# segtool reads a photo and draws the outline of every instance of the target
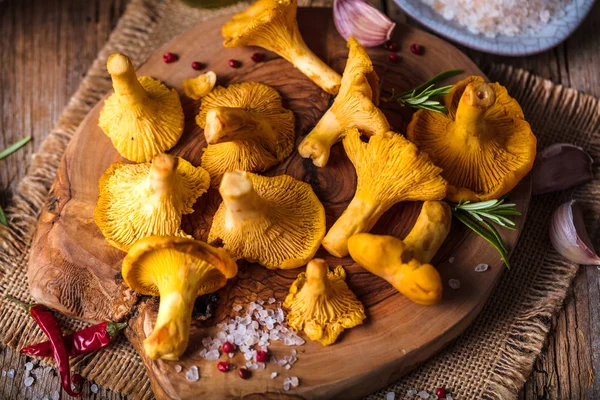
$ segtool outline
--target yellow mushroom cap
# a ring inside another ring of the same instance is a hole
[[[194,202],[209,188],[209,175],[202,167],[194,167],[184,159],[166,154],[159,154],[154,157],[152,163],[135,164],[113,163],[100,178],[98,200],[94,213],[95,222],[109,243],[115,247],[126,251],[138,240],[144,237],[154,235],[188,237],[180,228],[182,215],[192,213]]]
[[[309,185],[286,175],[266,177],[239,171],[225,173],[219,191],[224,200],[215,214],[208,240],[209,242],[222,241],[224,248],[236,259],[242,258],[252,262],[257,262],[270,269],[292,269],[306,264],[316,253],[325,232],[325,212],[323,207]]]
[[[184,114],[178,94],[174,89],[170,90],[160,82],[149,77],[143,77],[137,78],[132,63],[125,55],[116,53],[110,56],[107,62],[107,67],[113,81],[114,93],[107,98],[100,114],[99,125],[110,139],[117,150],[123,157],[135,162],[146,162],[151,160],[153,156],[171,149],[178,141],[183,131],[184,123]]]
[[[186,238],[152,236],[140,240],[130,249],[122,264],[123,279],[130,288],[141,294],[161,297],[157,319],[153,332],[144,341],[143,345],[148,356],[153,359],[161,358],[171,360],[178,359],[184,352],[188,344],[193,306],[196,298],[201,295],[214,292],[224,286],[226,282],[237,274],[237,265],[224,250],[215,248],[205,243]]]
[[[275,89],[263,84],[251,82],[245,82],[215,89],[202,99],[200,111],[196,119],[199,126],[203,128],[208,145],[204,150],[202,158],[202,166],[210,173],[212,186],[218,186],[224,173],[237,170],[256,172],[263,171],[283,161],[293,150],[295,135],[294,112],[283,108],[281,98]]]
[[[379,79],[374,69],[372,62],[363,46],[351,36],[348,41],[349,55],[342,78],[340,91],[329,110],[324,114],[315,127],[303,140],[298,147],[298,151],[302,157],[312,159],[315,166],[324,167],[328,161],[331,147],[342,138],[347,128],[355,127],[368,136],[388,133],[390,125],[383,113],[377,106],[379,102]]]
[[[529,124],[524,120],[523,112],[517,101],[509,96],[507,90],[498,83],[485,83],[482,77],[472,76],[456,84],[444,100],[449,111],[447,115],[422,109],[415,113],[408,127],[408,138],[430,155],[435,163],[443,169],[442,175],[449,183],[447,199],[453,202],[466,201],[482,201],[499,198],[514,188],[518,183],[532,168],[536,153],[536,139]]]
[[[216,73],[212,71],[207,71],[206,73],[198,75],[197,77],[189,79],[183,81],[183,86],[186,96],[192,99],[197,100],[205,96],[212,91],[216,83],[217,79]]]
[[[303,40],[296,21],[297,0],[258,0],[245,10],[235,15],[223,25],[222,32],[225,47],[252,46],[259,46],[276,53],[291,63],[326,92],[333,94],[338,92],[340,84],[340,76],[315,55],[307,46]]]
[[[311,340],[318,341],[326,346],[334,343],[344,330],[361,324],[366,317],[364,307],[345,282],[346,273],[341,265],[330,271],[326,262],[321,259],[313,259],[307,265],[306,272],[300,273],[291,286],[283,305],[290,310],[287,314],[288,323],[293,328],[299,331],[303,330]]]
[[[362,142],[358,129],[352,128],[347,131],[343,143],[347,154],[356,169],[357,179],[357,187],[355,195],[344,212],[329,230],[322,243],[323,247],[332,255],[342,257],[348,254],[347,240],[356,233],[370,231],[382,214],[395,204],[402,201],[433,200],[440,200],[445,197],[447,184],[440,175],[441,169],[435,166],[426,154],[419,151],[415,145],[400,135],[392,132],[370,137],[368,143]]]

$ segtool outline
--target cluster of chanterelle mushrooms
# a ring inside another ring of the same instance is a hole
[[[113,81],[114,93],[105,102],[99,124],[121,155],[136,164],[118,162],[110,166],[99,181],[99,198],[93,217],[110,245],[127,252],[122,267],[123,278],[130,287],[141,294],[162,297],[154,331],[143,342],[149,358],[178,359],[187,348],[194,298],[217,290],[238,273],[235,260],[244,259],[275,270],[308,266],[292,285],[284,303],[289,325],[325,345],[333,344],[343,330],[361,324],[365,317],[364,307],[345,283],[345,271],[340,265],[331,271],[325,261],[313,258],[320,245],[337,258],[349,255],[367,270],[389,282],[398,291],[416,303],[432,306],[442,300],[442,281],[435,267],[429,264],[450,231],[451,211],[443,199],[478,201],[503,196],[533,167],[536,141],[517,102],[498,84],[485,83],[481,77],[471,77],[457,84],[445,100],[449,115],[423,110],[416,113],[409,126],[407,138],[393,131],[379,107],[378,77],[364,48],[353,37],[348,40],[349,57],[341,78],[305,45],[296,23],[296,0],[259,0],[243,12],[236,15],[222,27],[226,47],[253,45],[267,48],[285,58],[328,93],[337,95],[332,105],[298,147],[299,153],[319,167],[326,166],[332,146],[340,140],[357,173],[357,192],[342,215],[326,233],[325,210],[310,186],[287,175],[268,177],[255,174],[282,162],[293,150],[295,136],[293,112],[284,108],[278,91],[262,83],[246,82],[215,88],[216,76],[212,71],[183,83],[187,95],[202,102],[196,121],[203,129],[207,143],[200,168],[192,165],[187,160],[164,153],[177,144],[185,125],[179,94],[150,77],[137,77],[128,57],[115,53],[106,62]],[[220,249],[194,239],[180,228],[182,215],[193,212],[193,203],[212,186],[217,187],[223,200],[215,215],[207,241],[222,243]],[[403,239],[367,233],[390,207],[401,201],[425,201],[412,231]]]

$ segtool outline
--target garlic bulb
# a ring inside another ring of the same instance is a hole
[[[595,252],[584,225],[584,217],[581,209],[574,199],[558,207],[553,215],[550,227],[550,239],[557,252],[570,261],[580,264],[587,265],[593,264],[600,265],[600,258]]]
[[[347,41],[351,35],[364,47],[372,47],[380,45],[390,39],[395,23],[384,14],[363,0],[335,0],[333,8],[335,26],[342,37]]]
[[[581,148],[567,143],[559,143],[550,146],[538,153],[532,172],[533,176],[532,183],[532,190],[534,195],[548,193],[569,188],[581,184],[585,183],[593,179],[592,165],[593,161],[589,155]]]

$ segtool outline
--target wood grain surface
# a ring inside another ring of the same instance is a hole
[[[252,381],[242,381],[234,374],[223,374],[214,368],[214,362],[202,359],[198,354],[201,341],[208,334],[216,334],[215,325],[233,316],[231,306],[270,297],[282,302],[299,270],[270,271],[256,264],[242,264],[237,277],[219,292],[220,301],[215,317],[205,322],[193,321],[188,350],[177,362],[148,359],[140,344],[149,334],[156,318],[157,308],[154,300],[140,308],[127,335],[144,361],[156,396],[160,399],[176,398],[193,399],[200,397],[227,398],[257,394],[271,398],[281,391],[280,381],[268,377],[274,368],[283,376],[292,374],[302,379],[302,385],[290,394],[312,399],[334,398],[347,399],[364,396],[392,382],[428,358],[463,331],[479,312],[504,269],[500,256],[475,234],[456,226],[434,261],[446,284],[442,304],[430,308],[411,302],[379,278],[366,272],[348,257],[338,259],[321,250],[316,254],[333,265],[344,265],[348,274],[347,281],[364,305],[369,318],[365,325],[347,332],[335,345],[325,349],[318,343],[310,341],[300,348],[303,355],[290,373],[279,367],[267,366],[267,371],[255,371]],[[100,101],[85,118],[68,147],[40,219],[31,250],[28,272],[31,293],[36,300],[68,315],[87,320],[118,320],[131,311],[137,298],[118,275],[124,253],[108,245],[92,219],[98,193],[98,180],[111,163],[123,160],[98,125],[99,112],[105,104]],[[139,76],[150,75],[182,93],[182,81],[197,74],[188,65],[194,60],[207,60],[207,68],[216,72],[219,85],[252,81],[268,84],[281,94],[285,106],[295,112],[297,145],[329,106],[330,97],[287,62],[271,53],[260,63],[243,62],[240,69],[228,67],[227,59],[249,60],[255,48],[223,49],[220,28],[229,17],[225,16],[198,25],[157,50],[138,71]],[[404,24],[398,24],[393,34],[400,47],[401,64],[390,64],[384,48],[368,50],[384,88],[382,97],[413,88],[444,69],[459,68],[466,72],[452,80],[483,74],[466,56],[439,38]],[[340,216],[355,193],[356,178],[353,166],[344,154],[342,146],[336,145],[326,168],[316,168],[295,151],[282,163],[267,171],[268,175],[290,175],[311,185],[325,207],[328,228]],[[298,11],[299,26],[309,47],[338,72],[343,70],[348,54],[346,43],[336,32],[329,9],[308,8]],[[186,124],[182,138],[171,152],[199,165],[205,143],[202,131],[194,122],[199,103],[182,96]],[[196,212],[184,217],[183,228],[198,239],[205,240],[220,199],[217,190],[211,190],[194,205]],[[372,231],[402,237],[408,233],[420,209],[420,203],[402,203],[390,209]],[[392,126],[403,133],[413,111],[386,102],[382,107]],[[512,193],[511,197],[525,216],[530,198],[529,180],[525,180]],[[195,365],[203,372],[200,382],[192,383],[173,369],[178,363],[186,370]],[[419,58],[408,51],[409,44],[417,41],[429,51]],[[290,350],[275,341],[269,350],[277,356],[289,355]],[[519,232],[506,231],[504,237],[508,248],[514,248]],[[165,64],[161,57],[167,50],[179,55],[179,63]],[[484,275],[473,272],[474,266],[482,262],[490,264],[490,271]],[[447,286],[449,278],[460,279],[462,291],[454,291]],[[232,361],[238,365],[245,363],[239,353]],[[361,363],[354,362],[357,353],[363,354]],[[516,226],[522,227],[525,218],[518,218]],[[319,367],[325,364],[331,365],[326,371]]]
[[[0,161],[1,198],[3,206],[10,201],[10,191],[26,170],[29,158],[47,134],[124,9],[124,0],[82,1],[77,0],[41,1],[6,0],[0,3],[0,48],[6,57],[0,65],[0,106],[2,110],[0,121],[0,143],[3,147],[26,135],[33,136],[33,143],[8,159]],[[600,399],[600,385],[592,378],[600,368],[600,319],[594,309],[600,299],[600,289],[597,269],[582,269],[575,282],[572,292],[554,323],[555,329],[550,338],[546,352],[541,356],[532,375],[519,396],[523,399]],[[600,62],[600,3],[597,3],[586,20],[570,39],[554,49],[534,56],[515,58],[492,56],[462,48],[484,70],[492,63],[501,62],[528,69],[555,82],[570,86],[596,96],[600,96],[600,75],[597,68]],[[31,388],[25,388],[22,381],[25,358],[5,347],[0,353],[0,369],[7,370],[14,367],[20,373],[14,381],[0,376],[0,399],[40,398],[60,388],[57,378],[52,379],[53,371],[46,374]],[[389,3],[374,2],[396,21],[407,21],[405,17],[390,0]],[[89,394],[89,398],[122,398],[101,389],[98,394]],[[329,1],[313,2],[315,6],[331,5]]]

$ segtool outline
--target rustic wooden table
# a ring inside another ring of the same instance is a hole
[[[69,0],[0,0],[0,53],[3,61],[0,65],[0,149],[26,136],[33,137],[33,142],[9,158],[0,162],[0,204],[4,206],[10,201],[12,191],[26,171],[32,154],[37,150],[52,127],[125,9],[127,0],[102,0],[91,1]],[[559,316],[553,320],[553,330],[546,349],[535,365],[534,371],[521,392],[520,399],[600,399],[600,380],[594,380],[595,371],[600,371],[600,314],[593,309],[600,301],[600,273],[595,267],[581,269]],[[550,80],[600,98],[600,1],[581,26],[564,44],[535,56],[514,58],[494,56],[462,48],[483,69],[492,63],[504,63],[529,70]],[[38,369],[34,386],[25,388],[23,378],[27,358],[7,348],[0,348],[0,370],[14,369],[17,375],[12,379],[0,375],[0,399],[42,399],[45,395],[49,398],[61,388],[58,377],[53,368]],[[407,21],[405,17],[392,0],[370,0],[396,20]],[[97,394],[90,393],[84,398],[97,399],[121,399],[122,396],[100,388]],[[330,4],[330,0],[318,0],[319,4]]]

